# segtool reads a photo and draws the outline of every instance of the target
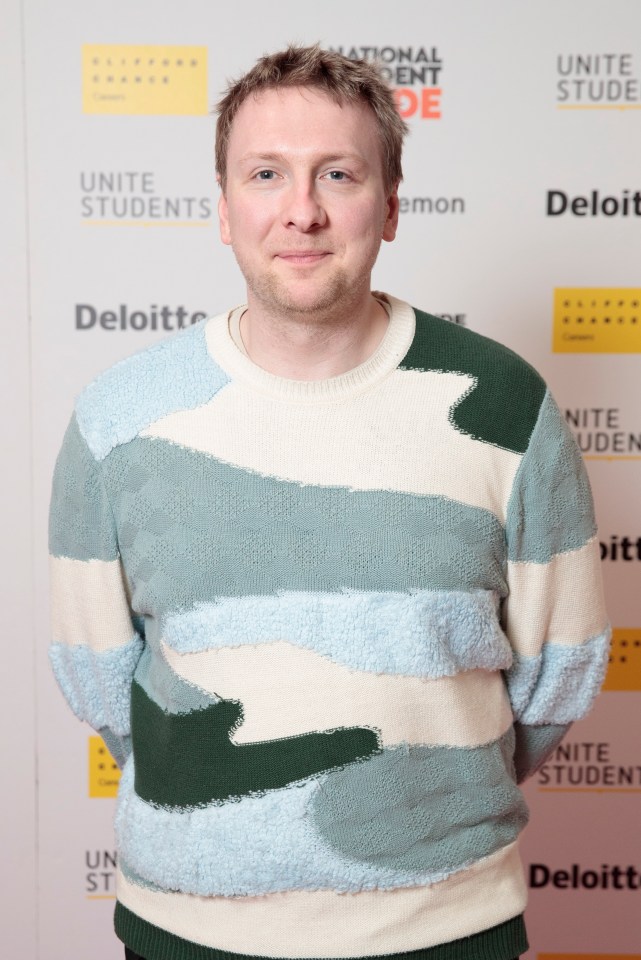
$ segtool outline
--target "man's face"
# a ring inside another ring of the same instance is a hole
[[[369,296],[371,272],[382,240],[394,240],[398,217],[397,189],[386,191],[383,179],[380,142],[374,116],[366,104],[337,104],[315,88],[286,88],[266,90],[245,100],[234,119],[228,146],[226,189],[219,202],[220,229],[223,242],[231,245],[248,286],[249,305],[272,314],[332,315]]]

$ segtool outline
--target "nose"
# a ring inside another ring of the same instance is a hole
[[[283,224],[289,228],[293,228],[306,233],[323,226],[327,221],[327,214],[319,196],[317,185],[313,179],[300,179],[294,178],[285,192],[282,213]]]

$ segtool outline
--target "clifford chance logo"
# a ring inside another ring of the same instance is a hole
[[[85,44],[82,48],[82,97],[83,113],[90,114],[168,115],[206,115],[208,111],[207,70],[207,48],[200,46],[109,44]]]
[[[441,118],[443,90],[441,76],[443,68],[443,61],[435,46],[404,46],[398,47],[386,45],[382,46],[336,46],[327,48],[351,59],[363,59],[377,62],[385,79],[395,88],[395,95],[399,113],[404,119],[437,120]]]

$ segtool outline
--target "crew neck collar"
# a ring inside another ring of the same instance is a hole
[[[230,331],[230,319],[237,319],[247,307],[242,305],[207,321],[205,332],[208,351],[217,364],[223,368],[234,380],[243,382],[259,392],[283,399],[312,402],[333,401],[362,393],[381,380],[397,367],[409,349],[415,333],[415,313],[410,305],[387,294],[376,292],[374,294],[388,310],[390,317],[387,329],[380,343],[372,355],[361,364],[337,376],[318,380],[303,380],[281,377],[266,370],[256,364],[242,351],[234,340]]]

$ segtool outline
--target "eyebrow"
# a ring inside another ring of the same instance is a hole
[[[243,155],[240,159],[239,163],[244,163],[252,161],[265,162],[276,162],[287,163],[288,159],[286,155],[278,152],[253,152]],[[363,155],[344,153],[337,153],[328,155],[319,155],[317,162],[319,164],[323,163],[348,162],[363,165],[367,165],[367,160]]]

